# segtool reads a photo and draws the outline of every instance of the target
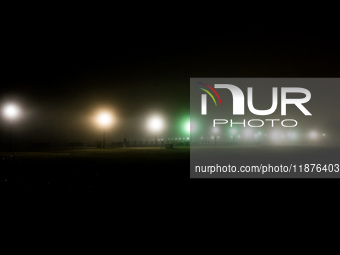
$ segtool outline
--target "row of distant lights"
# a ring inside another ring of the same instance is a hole
[[[12,119],[18,116],[19,114],[19,110],[17,106],[13,105],[8,105],[3,109],[4,113],[7,117]],[[99,122],[104,126],[108,125],[111,121],[111,116],[107,113],[103,113],[98,116],[98,122]],[[152,129],[157,130],[161,128],[163,124],[160,118],[156,117],[155,117],[150,120],[149,124]],[[310,139],[315,140],[319,137],[319,134],[315,131],[311,131],[308,135]],[[282,134],[278,131],[274,131],[273,137],[277,139],[283,138],[287,137],[283,134]],[[231,133],[235,136],[230,136],[230,138],[241,138],[241,134],[236,136],[236,131],[234,128]],[[298,134],[294,133],[288,133],[288,137],[292,139],[296,139]],[[168,140],[190,140],[189,136],[188,138],[168,138]],[[263,133],[259,132],[253,136],[255,137],[253,138],[257,138],[261,136],[262,134]],[[250,138],[251,134],[249,130],[246,131],[248,131],[246,135],[245,136],[246,138]],[[217,138],[217,139],[221,138],[218,136],[216,137],[212,136],[211,139]],[[324,138],[326,135],[324,132],[322,135]],[[163,139],[158,139],[158,141],[163,141]],[[189,123],[188,128],[190,131],[190,125]],[[265,137],[267,137],[267,134],[264,134]],[[201,137],[202,141],[205,138]],[[216,129],[215,132],[217,131]]]
[[[9,118],[12,119],[16,118],[19,114],[20,113],[19,109],[16,105],[10,104],[6,106],[5,106],[3,110],[4,115]],[[151,117],[148,124],[150,129],[154,131],[157,131],[161,129],[163,125],[163,122],[161,118],[157,116],[153,116],[152,119]],[[104,127],[109,125],[112,121],[112,117],[111,116],[108,112],[101,112],[97,117],[97,122]],[[189,136],[188,138],[183,137],[185,138],[168,138],[168,140],[176,140],[174,141],[181,140],[190,140]],[[159,138],[161,139],[157,139],[157,141],[164,141],[164,138]]]
[[[242,137],[239,135],[234,137],[237,138],[235,137],[240,138]],[[215,139],[214,135],[213,137],[212,135],[211,139]],[[216,139],[220,139],[219,135],[218,137],[217,135]],[[230,138],[233,138],[233,136],[230,136]],[[204,139],[204,137],[201,137],[201,139]],[[255,137],[258,137],[256,134]],[[266,134],[265,136],[267,136]],[[209,138],[208,137],[208,139],[209,139]]]
[[[312,139],[316,139],[320,136],[319,135],[317,132],[313,131],[309,133],[308,137]],[[292,133],[288,133],[287,136],[288,137],[293,139],[297,138],[297,135],[298,134],[290,132]],[[171,140],[190,140],[190,138],[189,137],[185,138],[168,138],[169,142]],[[274,137],[281,138],[285,138],[286,136],[285,134],[280,134],[279,132],[275,134],[274,133]],[[252,137],[257,138],[261,137],[262,133],[260,132],[259,132]],[[242,138],[242,136],[240,135],[230,136],[230,138]],[[220,136],[215,136],[217,137],[211,136],[211,139],[220,139]],[[164,141],[163,137],[162,139],[157,139],[157,141]],[[324,133],[321,135],[324,137],[327,135]],[[265,134],[263,135],[266,137],[269,135]],[[246,138],[250,138],[249,136],[245,136]],[[201,137],[201,140],[205,139],[203,138],[205,137]],[[206,138],[209,139],[209,137]],[[152,140],[151,138],[150,140]]]
[[[316,131],[312,131],[307,135],[312,139],[316,139],[320,136],[319,135]],[[273,134],[273,136],[277,138],[284,138],[287,136],[284,134],[279,133],[281,132],[278,132]],[[296,133],[289,133],[288,132],[287,137],[294,139],[298,138]],[[256,138],[259,138],[262,134],[263,133],[259,132],[252,137]],[[230,138],[240,138],[243,136],[239,135],[235,136],[230,136]],[[211,139],[220,139],[220,136],[214,137],[215,136],[211,136]],[[249,138],[252,136],[248,134],[244,137]],[[327,135],[324,133],[321,135],[324,137]],[[266,137],[269,135],[265,134],[263,135]],[[205,139],[203,138],[205,137],[201,137],[201,140]],[[209,139],[209,137],[206,138]]]
[[[168,138],[168,140],[190,140],[190,138],[188,137],[186,138]],[[164,141],[164,139],[157,139],[157,141]],[[150,138],[149,140],[152,141],[150,140],[154,140]]]
[[[190,138],[188,137],[186,138],[168,138],[168,140],[190,140]],[[162,139],[157,139],[157,141],[164,141],[163,137]],[[152,141],[155,139],[150,139],[148,140]]]

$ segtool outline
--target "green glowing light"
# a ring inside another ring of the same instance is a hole
[[[190,121],[186,123],[185,128],[188,133],[190,133]]]

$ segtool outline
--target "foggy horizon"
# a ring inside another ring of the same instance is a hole
[[[21,49],[7,42],[9,50],[3,61],[8,63],[2,75],[0,101],[1,108],[8,102],[15,102],[21,107],[22,115],[13,126],[16,137],[22,139],[40,140],[71,139],[99,139],[103,131],[90,120],[98,108],[105,108],[111,110],[115,121],[107,132],[108,138],[113,140],[132,139],[150,139],[155,136],[144,128],[147,117],[156,113],[163,116],[166,128],[160,135],[167,137],[185,136],[180,127],[183,118],[188,118],[190,109],[189,104],[189,77],[337,77],[340,52],[336,46],[340,39],[324,30],[307,30],[303,33],[286,29],[256,29],[248,28],[243,32],[235,28],[226,33],[212,33],[204,40],[193,33],[182,37],[175,37],[165,31],[157,34],[150,33],[148,41],[134,41],[134,34],[127,35],[115,45],[108,39],[103,45],[101,40],[96,41],[92,40],[82,41],[82,34],[71,37],[73,41],[70,45],[50,40],[44,45],[34,43],[40,40],[40,35],[33,37],[30,43],[31,51]],[[335,127],[327,132],[335,135],[340,125],[340,119],[328,119],[316,106],[325,103],[331,105],[335,99],[324,98],[317,101],[312,92],[311,110],[315,116],[326,119],[326,125]],[[1,126],[0,133],[1,141],[8,139],[8,121],[1,116],[0,120]],[[328,87],[324,94],[337,95],[339,91],[330,92]],[[306,122],[313,128],[319,126]],[[253,102],[257,105],[262,106],[260,102]],[[336,107],[332,110],[336,115]]]

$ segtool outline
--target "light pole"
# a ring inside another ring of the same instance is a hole
[[[105,128],[109,126],[111,124],[112,120],[112,118],[110,114],[106,112],[103,112],[99,114],[97,118],[98,123],[103,127],[103,141],[102,147],[104,150],[105,146],[105,134],[106,130]]]
[[[149,119],[148,123],[148,127],[153,133],[154,131],[155,137],[155,146],[157,146],[157,132],[158,132],[163,128],[164,124],[163,119],[161,117],[157,116],[153,116]]]
[[[5,106],[3,112],[6,118],[8,118],[10,122],[10,126],[9,143],[9,149],[11,152],[13,148],[12,143],[13,127],[12,129],[13,124],[13,120],[19,115],[19,109],[16,105],[12,104]]]

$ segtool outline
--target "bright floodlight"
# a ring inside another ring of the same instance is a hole
[[[186,130],[189,134],[190,133],[190,121],[186,123]]]
[[[13,119],[17,117],[19,113],[19,110],[17,106],[13,105],[8,105],[4,108],[4,112],[5,116],[11,119]]]
[[[105,112],[100,114],[99,113],[97,120],[100,125],[105,127],[111,124],[112,120],[112,118],[110,114]]]
[[[155,116],[151,118],[148,123],[148,126],[150,130],[155,132],[160,131],[163,127],[163,121],[160,117],[156,116]]]

